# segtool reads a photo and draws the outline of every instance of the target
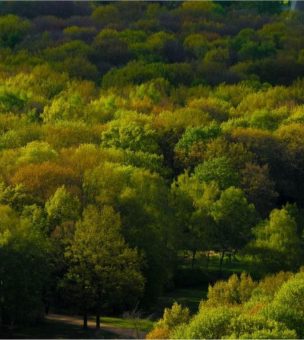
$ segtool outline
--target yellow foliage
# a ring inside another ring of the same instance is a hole
[[[146,339],[169,339],[169,329],[167,328],[157,327],[154,329],[146,335]]]

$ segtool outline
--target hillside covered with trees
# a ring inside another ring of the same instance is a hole
[[[207,300],[202,302],[198,313],[190,319],[189,311],[176,304],[164,314],[178,313],[177,323],[161,319],[152,332],[152,337],[198,338],[243,337],[303,338],[304,310],[303,291],[304,233],[304,11],[289,11],[289,2],[237,2],[233,1],[177,2],[0,2],[0,325],[3,330],[12,329],[17,325],[36,324],[49,309],[82,314],[86,325],[88,315],[95,315],[97,328],[103,315],[117,315],[130,310],[152,311],[160,296],[183,281],[191,286],[199,275],[210,285]],[[255,279],[245,275],[214,283],[223,276],[223,268],[228,261],[250,263],[250,273]],[[209,263],[217,261],[217,271],[210,276]],[[197,276],[198,260],[204,260],[206,265]],[[208,322],[214,319],[214,330],[209,329]]]

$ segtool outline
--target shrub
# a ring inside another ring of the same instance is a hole
[[[189,322],[190,318],[190,312],[188,308],[183,308],[182,306],[175,302],[171,308],[165,308],[163,318],[158,321],[155,328],[147,335],[147,339],[160,338],[170,338],[171,333],[177,326],[185,324]]]
[[[299,273],[293,278],[284,283],[276,295],[273,301],[268,308],[265,309],[265,314],[270,318],[283,323],[288,327],[292,329],[296,330],[298,337],[303,338],[304,334],[304,273]]]
[[[182,326],[173,331],[172,336],[173,339],[217,339],[221,338],[227,334],[229,328],[230,320],[238,314],[234,309],[230,309],[226,307],[222,307],[218,308],[202,308],[199,313],[199,314],[195,316],[187,326],[182,325]]]
[[[260,316],[246,315],[241,315],[231,321],[229,332],[229,338],[236,339],[236,338],[245,339],[295,339],[296,337],[296,332],[287,328],[284,324],[272,320],[268,320],[265,318]]]

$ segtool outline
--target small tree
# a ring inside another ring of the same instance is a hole
[[[176,302],[175,301],[171,308],[165,308],[163,318],[158,321],[154,329],[147,335],[147,339],[161,339],[170,338],[170,332],[174,331],[176,327],[182,325],[187,324],[190,320],[190,312],[187,307],[183,308],[181,305]]]
[[[255,232],[256,238],[249,248],[253,251],[260,260],[261,263],[266,270],[276,270],[293,268],[297,268],[300,263],[302,253],[300,239],[297,234],[297,224],[294,218],[290,214],[286,208],[280,210],[278,209],[273,210],[270,215],[269,220],[264,221],[263,223],[256,227]]]

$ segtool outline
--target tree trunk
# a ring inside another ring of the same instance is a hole
[[[196,252],[196,250],[193,250],[192,253],[192,261],[191,266],[193,270],[195,260]]]
[[[221,254],[220,261],[220,275],[222,275],[222,268],[224,256],[225,255],[225,251],[223,250]]]
[[[208,250],[207,254],[207,258],[206,269],[210,268],[209,267],[210,256],[210,252]]]
[[[99,329],[100,329],[100,316],[99,311],[96,315],[96,328]]]
[[[83,329],[88,329],[88,320],[87,311],[85,311],[83,315]]]

